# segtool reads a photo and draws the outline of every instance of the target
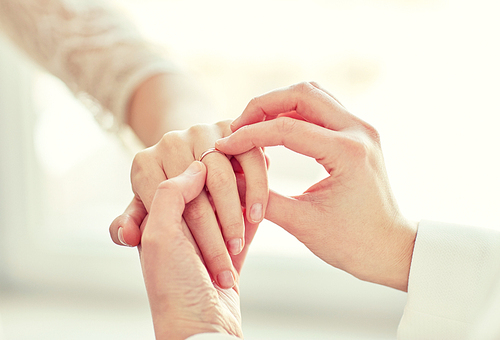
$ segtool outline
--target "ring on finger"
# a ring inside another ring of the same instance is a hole
[[[208,154],[216,152],[221,154],[227,157],[228,156],[224,153],[220,151],[215,148],[210,148],[201,154],[198,160],[199,161],[201,162],[205,156],[206,157]]]

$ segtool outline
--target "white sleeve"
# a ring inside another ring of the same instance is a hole
[[[475,326],[490,306],[489,301],[493,290],[499,289],[500,281],[499,271],[500,267],[500,232],[492,229],[485,229],[425,221],[419,223],[409,278],[407,303],[398,331],[398,340],[425,339],[468,339]]]
[[[201,334],[198,334],[190,337],[185,340],[241,340],[241,339],[235,336],[225,334],[217,333],[205,333]]]
[[[123,121],[130,96],[140,83],[155,74],[174,71],[174,66],[154,47],[145,41],[128,18],[116,9],[105,5],[107,1],[53,0],[0,0],[0,25],[16,44],[32,58],[51,73],[63,80],[74,93],[90,99],[105,110],[112,113],[118,126]]]

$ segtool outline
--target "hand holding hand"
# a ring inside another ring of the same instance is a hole
[[[244,247],[245,225],[238,190],[238,182],[246,181],[246,191],[244,199],[246,206],[246,218],[253,223],[258,223],[263,219],[268,198],[267,170],[265,157],[261,148],[256,148],[237,156],[230,160],[223,154],[216,152],[209,154],[202,159],[207,168],[206,186],[209,192],[203,191],[187,205],[184,215],[184,220],[196,242],[212,277],[223,288],[233,287],[235,274],[232,268],[230,255],[237,255]],[[139,227],[149,211],[157,187],[162,181],[179,175],[206,150],[214,146],[216,140],[231,134],[228,120],[211,125],[197,125],[187,130],[169,132],[155,145],[138,153],[133,162],[131,174],[132,187],[135,194],[134,199],[124,213],[113,221],[110,227],[110,234],[116,244],[135,246],[139,244],[141,236]],[[235,166],[239,171],[235,174]]]
[[[152,313],[156,339],[183,340],[192,335],[200,333],[219,332],[242,337],[238,283],[232,289],[222,289],[212,283],[209,274],[200,257],[196,244],[189,235],[189,229],[183,227],[182,214],[187,203],[199,195],[205,185],[206,168],[201,162],[193,162],[185,172],[176,177],[163,182],[159,185],[152,202],[150,213],[143,226],[141,243],[139,247],[144,278]],[[257,228],[257,224],[252,224],[247,221],[245,230],[246,236],[245,248],[237,255],[231,257],[237,281],[249,246]]]
[[[401,214],[391,191],[385,167],[378,133],[373,127],[348,112],[334,97],[314,83],[304,83],[277,90],[253,99],[239,118],[234,121],[231,127],[234,133],[230,136],[216,142],[216,147],[227,154],[237,155],[252,149],[268,146],[283,145],[291,150],[316,159],[330,175],[299,196],[287,197],[271,192],[265,217],[281,226],[300,240],[315,254],[329,264],[346,271],[361,279],[403,290],[407,289],[409,271],[416,232],[416,223],[407,221]]]

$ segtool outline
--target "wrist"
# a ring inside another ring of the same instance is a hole
[[[165,133],[175,130],[181,130],[200,123],[209,122],[213,116],[210,109],[212,107],[202,94],[202,91],[195,85],[195,81],[183,74],[170,74],[165,73],[156,75],[142,82],[131,97],[128,108],[126,120],[127,124],[131,127],[142,142],[147,146],[151,146],[157,143]]]
[[[394,245],[392,255],[393,261],[390,261],[391,265],[389,266],[385,280],[382,284],[402,291],[407,292],[411,264],[415,242],[418,224],[418,222],[413,221],[409,221],[401,217],[401,221],[393,228],[395,238],[392,241]]]
[[[169,320],[163,318],[160,320],[153,319],[155,335],[156,340],[184,340],[194,335],[206,333],[218,333],[227,334],[227,332],[219,326],[194,322],[186,320],[171,319]]]
[[[153,145],[158,142],[164,133],[168,132],[168,122],[166,121],[168,108],[170,104],[168,85],[168,74],[160,74],[152,77],[141,83],[132,96],[129,103],[126,122],[134,131],[140,140],[148,147]]]

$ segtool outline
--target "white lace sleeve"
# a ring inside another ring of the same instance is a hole
[[[74,1],[64,0],[0,0],[0,24],[7,34],[33,59],[50,72],[64,81],[77,96],[91,99],[94,104],[98,104],[98,115],[106,115],[105,111],[111,112],[114,117],[113,127],[120,126],[124,119],[129,98],[137,86],[143,81],[154,74],[174,71],[173,66],[151,45],[146,42],[123,13],[102,4],[106,1],[93,2],[81,0]]]

